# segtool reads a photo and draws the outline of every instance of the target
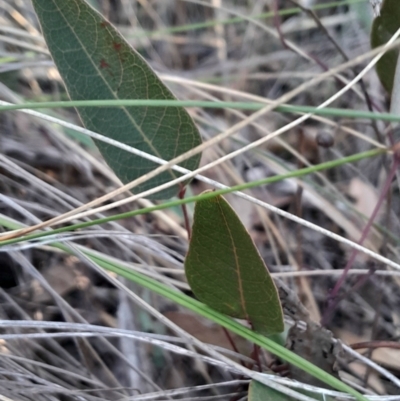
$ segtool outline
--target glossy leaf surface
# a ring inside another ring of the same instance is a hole
[[[371,34],[371,44],[372,48],[378,47],[387,43],[400,27],[400,0],[384,0],[381,10],[381,14],[373,22]],[[376,65],[376,70],[382,84],[389,93],[391,93],[393,88],[393,84],[399,51],[395,49],[388,52],[380,59]]]
[[[127,99],[162,99],[171,100],[175,98],[144,60],[124,39],[115,28],[96,11],[83,0],[32,0],[39,19],[46,42],[72,100]],[[170,160],[200,144],[201,140],[198,131],[186,110],[181,107],[159,107],[155,108],[137,107],[88,107],[78,109],[80,117],[87,128],[113,139],[119,141],[166,160]],[[154,169],[157,164],[102,142],[95,142],[107,162],[123,183],[129,182]],[[138,193],[175,178],[177,173],[168,171],[146,182],[135,189]],[[180,164],[192,171],[199,165],[200,154]],[[176,187],[156,194],[154,198],[168,198],[178,193]]]
[[[195,209],[193,231],[189,249],[185,262],[185,268],[188,281],[191,288],[198,299],[214,309],[227,315],[234,317],[248,320],[256,331],[266,335],[282,332],[284,328],[282,308],[275,285],[249,234],[232,208],[220,195],[216,197],[197,202]]]

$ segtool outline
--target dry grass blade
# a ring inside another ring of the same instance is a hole
[[[141,183],[146,181],[167,170],[182,161],[187,159],[227,138],[257,119],[278,106],[288,101],[306,88],[316,84],[321,81],[330,76],[336,71],[344,70],[350,66],[355,65],[371,55],[377,54],[373,60],[365,69],[363,74],[361,74],[351,82],[340,92],[336,94],[329,100],[318,107],[322,108],[328,105],[339,97],[341,93],[349,89],[367,72],[372,68],[383,54],[393,46],[397,45],[396,40],[400,34],[399,30],[387,44],[370,52],[367,54],[350,61],[331,71],[322,74],[297,88],[269,105],[210,140],[177,157],[149,173],[94,201],[90,202],[83,206],[58,217],[19,232],[18,235],[22,235],[51,225],[64,220],[69,216],[73,216],[82,211],[104,202],[133,188]],[[241,151],[243,152],[257,146],[262,143],[275,137],[301,123],[309,118],[311,113],[298,119],[295,123],[289,124],[283,129],[273,133],[267,138],[251,144],[247,149]],[[172,185],[190,177],[187,175],[163,185],[158,187],[153,191],[158,191],[168,185]],[[142,194],[132,197],[131,199],[137,199],[151,193],[153,190],[148,190]],[[15,237],[15,233],[11,236],[3,235],[3,239],[7,239]],[[199,169],[194,174],[203,170]],[[219,163],[224,162],[221,158]]]
[[[183,260],[189,246],[180,208],[169,208],[162,211],[0,248],[0,400],[5,401],[112,400],[245,399],[250,379],[260,380],[291,395],[303,390],[314,392],[318,397],[347,399],[343,394],[277,375],[268,368],[281,363],[267,353],[260,352],[259,358],[263,373],[256,372],[250,345],[234,336],[238,354],[219,327],[191,314],[172,303],[100,269],[83,255],[89,250],[100,257],[146,275],[177,291],[190,292],[183,271]],[[260,102],[266,107],[253,115],[244,111],[192,108],[188,110],[204,137],[203,161],[198,171],[179,170],[196,178],[188,189],[189,197],[211,188],[224,188],[340,158],[372,148],[389,149],[395,136],[385,122],[378,122],[374,131],[371,121],[309,115],[277,113],[275,106],[285,103],[322,107],[328,98],[342,109],[365,110],[367,101],[351,80],[353,68],[362,77],[374,110],[387,111],[386,96],[370,68],[383,51],[399,46],[398,39],[384,49],[369,50],[367,25],[371,7],[359,1],[301,2],[313,8],[324,28],[312,21],[307,13],[291,10],[292,2],[279,2],[279,23],[266,15],[254,16],[273,10],[264,2],[210,1],[167,1],[90,0],[91,4],[112,21],[158,72],[180,99],[220,101],[229,100]],[[398,195],[398,181],[393,182],[391,194],[369,234],[366,248],[355,244],[376,203],[392,154],[295,179],[291,179],[229,195],[229,200],[244,223],[274,277],[283,279],[294,297],[314,306],[314,317],[324,309],[328,292],[346,264],[350,247],[362,251],[345,284],[331,328],[340,339],[356,342],[397,338],[399,287],[400,201]],[[41,111],[25,110],[0,114],[0,220],[4,223],[0,239],[41,227],[49,231],[52,226],[85,221],[152,205],[141,193],[131,197],[127,190],[136,186],[139,180],[123,187],[86,138],[98,134],[81,128],[73,110]],[[0,0],[0,104],[64,99],[66,95],[42,40],[29,2]],[[373,401],[398,400],[400,367],[393,357],[383,361],[378,350],[360,353],[344,345],[344,353],[338,363],[340,377]],[[154,175],[180,162],[159,159]],[[61,241],[75,256],[65,254],[50,245]],[[321,135],[334,139],[330,147],[322,148],[318,142]],[[14,225],[25,229],[10,233],[3,232]],[[293,313],[286,314],[285,322],[293,324]],[[345,64],[340,50],[352,57]],[[192,219],[193,207],[188,204],[188,219]],[[138,154],[137,149],[126,147],[127,151]],[[306,323],[297,321],[299,331]],[[364,280],[364,287],[352,288]]]

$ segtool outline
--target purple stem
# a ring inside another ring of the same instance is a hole
[[[365,227],[362,232],[360,240],[358,242],[359,245],[362,245],[367,236],[372,225],[386,197],[396,173],[397,169],[400,164],[400,158],[395,152],[393,164],[387,178],[383,189],[376,205]],[[350,269],[353,265],[356,257],[359,251],[354,248],[341,276],[337,282],[335,286],[329,295],[327,303],[328,305],[326,309],[322,318],[321,323],[324,327],[328,324],[333,313],[334,309],[338,304],[334,302],[338,295],[338,293],[344,282]]]

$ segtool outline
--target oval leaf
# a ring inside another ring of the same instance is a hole
[[[400,27],[400,0],[384,0],[382,6],[380,15],[373,22],[371,34],[371,43],[372,49],[387,43]],[[397,48],[388,52],[380,59],[376,65],[376,70],[382,84],[389,93],[392,93],[395,71],[399,52]]]
[[[195,208],[193,231],[189,249],[185,262],[186,275],[191,288],[198,299],[218,311],[236,318],[247,319],[256,331],[266,335],[282,332],[284,327],[282,310],[276,287],[249,234],[232,208],[220,195],[214,198],[198,201]]]
[[[51,54],[63,79],[71,99],[76,100],[123,99],[162,99],[171,100],[176,99],[138,53],[132,49],[115,28],[96,11],[83,0],[32,0]],[[166,160],[170,160],[200,144],[201,140],[197,129],[188,113],[181,107],[111,107],[107,108],[89,107],[78,109],[79,114],[85,126],[91,130]],[[157,164],[97,140],[97,146],[107,162],[123,183],[127,183],[154,169]],[[170,170],[138,186],[136,191],[140,192],[176,178],[179,174]],[[180,164],[186,168],[192,170],[198,167],[200,154]],[[176,186],[152,196],[158,199],[173,196],[178,191]]]

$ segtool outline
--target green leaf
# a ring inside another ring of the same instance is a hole
[[[160,80],[144,60],[123,38],[109,22],[83,0],[32,0],[47,44],[72,100],[137,99],[150,99],[175,100],[174,96]],[[92,107],[77,109],[85,126],[89,129],[166,160],[170,160],[200,144],[201,140],[197,129],[188,113],[181,107],[158,107],[154,108],[121,106],[117,108],[113,107]],[[129,182],[154,169],[157,164],[96,140],[97,146],[107,162],[123,183]],[[138,192],[151,188],[175,178],[178,174],[170,170],[136,187]],[[198,167],[200,154],[180,164],[186,168],[192,170]],[[167,198],[176,194],[178,188],[174,187],[156,194],[157,198]]]
[[[193,230],[188,253],[185,262],[186,275],[191,288],[198,299],[219,312],[236,318],[247,319],[256,331],[266,335],[283,332],[284,328],[282,308],[275,285],[249,234],[232,208],[220,195],[214,198],[198,201],[195,208]]]
[[[399,0],[384,0],[381,10],[380,16],[375,19],[372,26],[371,37],[371,45],[373,49],[387,43],[400,27],[400,4]],[[382,84],[389,93],[391,93],[393,88],[393,84],[399,51],[398,49],[388,51],[376,64],[376,70]]]
[[[293,401],[293,398],[285,394],[279,392],[255,380],[252,380],[249,386],[248,395],[248,401]]]

